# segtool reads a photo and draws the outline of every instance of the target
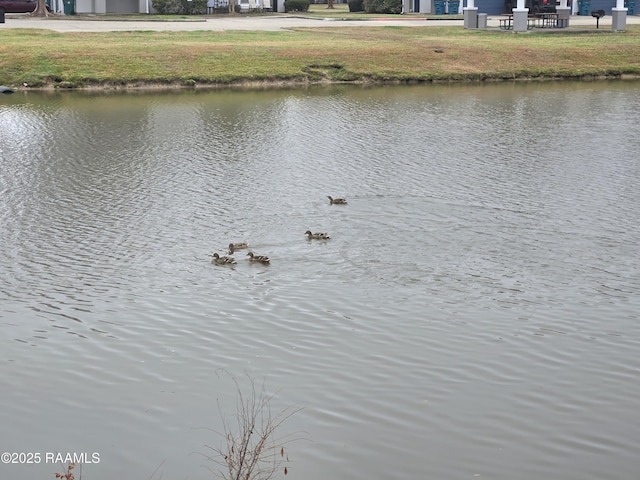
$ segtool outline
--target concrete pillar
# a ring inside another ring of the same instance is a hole
[[[626,18],[628,9],[623,7],[621,8],[615,7],[617,8],[612,8],[612,31],[626,31]],[[620,4],[621,2],[624,6],[623,0],[620,0],[616,3]]]
[[[464,28],[471,29],[478,28],[478,7],[464,7],[463,10]]]
[[[528,16],[529,8],[513,8],[513,32],[526,32],[528,29]],[[518,4],[524,2],[524,0],[518,0]]]
[[[558,27],[568,27],[571,13],[571,8],[565,5],[566,6],[560,6],[556,7],[556,12],[558,15],[557,22],[558,20]],[[566,0],[561,0],[561,3],[566,3]]]

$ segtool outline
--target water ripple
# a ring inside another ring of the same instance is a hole
[[[101,449],[106,460],[85,475],[100,479],[122,475],[149,478],[158,466],[163,477],[209,478],[210,474],[192,454],[216,440],[210,430],[220,430],[219,409],[234,410],[233,388],[221,381],[219,371],[267,377],[275,406],[304,405],[289,426],[312,441],[295,447],[293,470],[310,478],[423,477],[559,478],[632,478],[637,469],[638,437],[632,421],[638,391],[639,277],[637,161],[640,145],[625,126],[639,124],[640,98],[636,84],[504,85],[498,86],[445,86],[357,89],[340,87],[294,92],[216,92],[183,94],[14,96],[0,107],[0,230],[0,316],[5,406],[0,420],[14,443],[6,449],[33,449],[33,438],[52,449]],[[249,241],[252,251],[272,257],[271,266],[251,264],[242,249],[233,268],[212,265],[210,255],[237,241]],[[305,230],[330,232],[331,241],[307,241]],[[329,205],[326,195],[347,196],[348,206]]]

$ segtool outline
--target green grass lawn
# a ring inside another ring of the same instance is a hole
[[[571,30],[555,34],[531,33],[520,35],[494,30],[478,30],[459,27],[360,27],[296,29],[292,31],[160,32],[57,33],[52,31],[3,28],[0,46],[0,84],[9,86],[56,87],[175,85],[200,86],[261,83],[465,81],[524,78],[575,78],[594,76],[640,75],[640,26],[631,25],[626,32]]]

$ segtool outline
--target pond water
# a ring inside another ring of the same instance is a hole
[[[631,479],[640,472],[640,354],[640,82],[621,82],[403,86],[363,88],[341,86],[291,91],[149,93],[18,93],[0,97],[0,452],[40,453],[40,463],[0,465],[0,477],[14,480],[50,478],[62,468],[46,453],[86,454],[82,479],[209,479],[219,466],[206,458],[225,443],[217,433],[236,411],[235,377],[244,396],[250,396],[251,379],[271,396],[271,412],[300,408],[277,431],[287,438],[288,477],[307,480],[388,478],[528,480]],[[210,255],[245,240],[254,252],[272,257],[269,266],[248,263],[245,251],[237,251],[235,268],[212,265]],[[306,229],[331,233],[329,241],[307,241]],[[326,195],[347,196],[348,206],[330,205]]]

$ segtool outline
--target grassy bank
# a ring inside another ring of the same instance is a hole
[[[517,35],[496,30],[466,30],[461,27],[376,27],[373,21],[371,27],[317,28],[278,32],[253,31],[211,32],[160,32],[58,33],[42,30],[3,29],[0,45],[0,85],[16,86],[72,88],[95,86],[136,86],[161,85],[208,86],[212,85],[329,82],[381,82],[454,81],[529,78],[575,78],[594,76],[640,75],[640,26],[631,25],[626,33],[567,29],[560,33],[532,33]]]

